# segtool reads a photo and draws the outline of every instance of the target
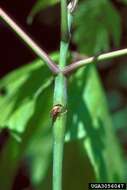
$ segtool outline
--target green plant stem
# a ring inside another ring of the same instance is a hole
[[[117,57],[125,55],[127,55],[127,48],[123,49],[115,51],[114,51],[107,53],[102,54],[98,56],[95,58],[95,56],[91,57],[78,61],[75,62],[69,65],[64,67],[62,71],[63,74],[67,75],[73,71],[79,68],[87,65],[94,62],[96,59],[96,62],[98,62],[106,60]]]
[[[66,127],[66,123],[67,111],[66,112],[67,104],[67,80],[65,76],[61,73],[59,73],[55,78],[54,98],[54,106],[57,105],[61,105],[62,109],[62,111],[57,117],[53,123],[53,190],[62,190],[62,166],[63,158],[64,140]],[[60,52],[60,56],[59,65],[60,69],[63,69],[65,66],[67,61],[67,57],[69,42],[69,36],[68,23],[67,4],[66,0],[61,0],[61,37]]]
[[[68,30],[68,18],[66,17],[68,17],[67,2],[66,0],[61,0],[61,40],[67,42],[68,42],[69,35]]]
[[[57,117],[53,124],[53,190],[62,190],[62,168],[63,154],[64,142],[64,138],[66,122],[66,112],[63,112]],[[61,74],[60,74],[56,77],[55,82],[54,100],[54,105],[60,104],[61,106],[62,104],[63,109],[66,109],[67,101],[67,97],[66,82],[66,78]]]
[[[54,101],[54,106],[57,105],[61,105],[63,110],[63,111],[56,119],[53,124],[53,190],[62,190],[62,168],[63,154],[64,142],[64,138],[66,123],[66,118],[67,112],[66,114],[67,100],[67,89],[66,84],[67,80],[65,76],[61,73],[55,78]],[[61,45],[60,62],[60,66],[62,67],[65,65],[66,57],[68,49],[68,45],[67,44],[63,44],[63,41]]]
[[[16,22],[13,21],[13,18],[12,20],[1,7],[0,10],[0,16],[13,30],[32,50],[43,60],[44,60],[47,65],[54,74],[58,74],[56,73],[60,72],[60,70],[56,64],[52,61],[48,54],[37,45],[28,35],[29,34],[27,34],[18,26]]]

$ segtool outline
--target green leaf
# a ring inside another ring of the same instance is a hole
[[[40,130],[42,129],[38,130],[37,130],[33,137],[31,139],[28,147],[26,151],[26,157],[29,161],[30,159],[29,166],[30,175],[31,183],[34,185],[32,186],[38,187],[41,183],[43,186],[44,181],[48,171],[49,166],[51,162],[52,150],[52,135],[51,130],[49,133],[45,134],[45,132],[43,135],[44,130]],[[42,186],[41,187],[42,189]]]
[[[15,159],[16,164],[23,155],[28,159],[30,172],[31,176],[31,180],[34,186],[37,187],[44,182],[51,161],[52,145],[52,134],[50,112],[52,105],[53,87],[51,74],[42,61],[35,61],[34,63],[16,71],[2,79],[0,83],[0,88],[4,88],[6,92],[5,94],[0,96],[0,108],[1,112],[0,119],[0,124],[1,128],[7,128],[11,130],[11,135],[20,138],[18,149],[19,153]],[[106,101],[104,95],[95,67],[91,65],[84,70],[80,69],[73,76],[68,79],[69,84],[68,89],[69,89],[68,100],[68,110],[67,131],[65,141],[81,140],[85,155],[87,153],[95,172],[97,181],[119,181],[122,176],[122,160],[113,129],[106,105]],[[58,55],[54,55],[54,59],[58,60]],[[112,153],[116,160],[111,159]],[[9,170],[13,173],[13,167]],[[5,155],[8,155],[8,148],[7,150]],[[6,165],[3,159],[3,163]]]
[[[52,106],[53,87],[52,84],[53,78],[49,70],[41,60],[37,60],[32,63],[26,66],[15,71],[3,78],[0,82],[0,86],[1,92],[5,91],[6,93],[0,96],[0,108],[1,112],[0,117],[0,122],[1,132],[5,128],[9,129],[11,138],[14,142],[18,144],[19,155],[14,160],[10,169],[12,176],[9,176],[13,183],[15,173],[17,168],[14,163],[18,163],[21,158],[25,156],[26,159],[30,160],[29,163],[31,178],[33,185],[40,183],[45,175],[50,162],[50,156],[52,149],[51,123],[50,111]],[[11,148],[7,142],[7,148],[4,152],[4,155],[13,154],[15,147],[11,146]],[[57,62],[58,59],[58,53],[52,54],[52,59]],[[8,187],[10,182],[9,179],[7,186],[3,181],[3,187]],[[4,164],[2,166],[6,165],[6,158],[0,162]],[[3,176],[7,176],[8,169]],[[41,158],[41,162],[37,161]],[[9,188],[1,188],[4,189],[11,189]],[[2,175],[1,171],[0,175]]]
[[[86,1],[80,3],[76,13],[75,16],[75,31],[73,40],[77,45],[79,50],[84,53],[89,55],[99,53],[97,52],[105,51],[109,50],[110,45],[110,41],[114,41],[113,42],[118,48],[120,41],[121,33],[120,18],[119,14],[112,4],[109,0],[93,0],[95,1],[90,0],[86,0]]]
[[[37,109],[37,114],[45,114],[45,113],[41,113],[48,108],[43,108],[40,101],[45,102],[48,107],[50,101],[50,108],[51,110],[52,102],[51,104],[53,90],[52,85],[53,79],[52,75],[50,71],[46,66],[45,63],[40,60],[37,60],[9,74],[2,79],[0,81],[0,92],[5,91],[6,93],[2,95],[2,92],[0,95],[0,108],[1,112],[0,117],[0,129],[7,128],[18,133],[23,133],[25,130],[28,123],[33,115]],[[53,60],[56,61],[59,59],[58,53],[54,53],[51,55]],[[50,93],[48,89],[48,88],[50,85]],[[43,100],[44,96],[47,101]],[[49,115],[50,110],[46,114]],[[39,100],[39,106],[38,104],[37,106],[38,102]],[[39,119],[42,120],[42,118]]]
[[[123,162],[121,154],[119,147],[112,124],[107,107],[107,103],[105,97],[98,75],[94,66],[90,65],[85,68],[84,70],[80,69],[80,70],[76,72],[74,76],[70,78],[68,101],[68,118],[67,123],[68,131],[66,137],[66,141],[74,140],[78,138],[79,139],[83,139],[83,144],[84,150],[87,154],[90,160],[95,172],[96,176],[96,180],[101,182],[105,181],[106,182],[111,182],[120,181],[123,177],[123,165],[122,167]]]
[[[51,87],[54,87],[50,85],[42,94],[40,94],[36,102],[34,114],[31,118],[27,126],[23,139],[23,143],[26,144],[26,141],[28,145],[25,152],[25,157],[29,160],[30,160],[29,164],[29,168],[31,179],[31,181],[34,186],[38,186],[41,182],[42,184],[47,172],[47,170],[51,161],[52,145],[52,135],[51,120],[50,113],[52,105],[53,88]]]
[[[28,16],[27,20],[28,24],[31,24],[32,23],[35,16],[35,15],[43,9],[49,6],[51,6],[59,2],[59,0],[47,0],[49,1],[45,0],[37,0],[37,1],[33,7],[29,15]]]
[[[17,132],[23,132],[25,129],[27,123],[33,114],[34,113],[35,105],[36,100],[40,93],[41,93],[51,84],[52,80],[51,74],[47,67],[46,67],[42,61],[36,61],[28,66],[27,66],[12,73],[6,77],[1,80],[0,85],[1,90],[2,88],[6,89],[6,95],[1,96],[0,101],[0,107],[1,111],[0,118],[0,127],[3,128],[8,128],[13,130]]]
[[[2,111],[0,117],[0,126],[3,128],[7,128],[12,131],[10,132],[11,138],[4,148],[3,152],[0,154],[1,160],[0,165],[1,171],[3,171],[3,166],[5,169],[7,164],[7,168],[4,172],[0,172],[1,179],[3,179],[1,185],[1,189],[11,189],[10,186],[12,186],[17,169],[17,165],[19,164],[19,160],[23,157],[24,153],[27,156],[29,152],[29,157],[31,156],[30,151],[27,151],[29,144],[32,144],[33,136],[38,132],[36,132],[40,125],[42,127],[41,134],[45,133],[44,129],[45,123],[44,119],[50,121],[47,116],[51,107],[50,103],[50,108],[45,104],[48,102],[48,92],[51,97],[51,86],[47,92],[47,88],[51,83],[51,75],[50,73],[42,61],[35,61],[34,63],[29,65],[24,68],[14,72],[1,80],[1,88],[6,87],[7,94],[1,98],[0,103],[0,108]],[[34,163],[36,158],[37,157],[33,158],[31,169],[31,171],[35,164]],[[37,176],[36,172],[38,168],[31,174],[36,177]],[[48,166],[48,161],[46,156],[45,160]],[[43,148],[40,153],[42,157]],[[47,128],[49,131],[50,122],[49,124]],[[8,163],[10,163],[11,167],[8,167]],[[18,148],[15,148],[15,144],[18,146]],[[47,106],[49,109],[46,113]],[[6,177],[9,176],[8,180],[3,180],[8,178]],[[40,144],[44,141],[42,136],[42,141]],[[39,135],[34,137],[39,138]],[[14,155],[16,152],[17,156]],[[42,161],[39,167],[42,163],[44,165]],[[36,110],[40,110],[37,112]]]

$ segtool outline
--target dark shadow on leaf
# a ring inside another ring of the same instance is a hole
[[[94,158],[95,162],[99,169],[99,177],[106,182],[108,180],[108,176],[106,167],[103,153],[105,150],[105,144],[104,142],[106,137],[105,136],[105,130],[103,120],[102,122],[101,118],[97,118],[97,126],[94,126],[93,122],[93,118],[92,118],[87,105],[83,98],[83,96],[87,82],[88,77],[90,77],[90,71],[91,67],[87,67],[84,72],[84,73],[79,79],[77,82],[75,76],[69,88],[70,95],[69,93],[69,101],[68,99],[69,104],[69,108],[68,119],[67,123],[70,131],[71,139],[73,139],[77,138],[79,124],[82,123],[84,128],[85,133],[85,137],[89,139],[89,143],[91,148],[92,155]],[[81,82],[78,84],[79,80]],[[99,107],[99,103],[98,101],[98,105]],[[74,118],[75,116],[75,120]]]
[[[52,82],[51,73],[47,67],[40,62],[40,65],[37,63],[37,67],[31,69],[31,66],[26,69],[23,73],[22,69],[18,71],[16,71],[12,74],[10,75],[10,79],[11,81],[9,83],[9,76],[7,76],[7,81],[6,78],[4,79],[2,85],[5,85],[9,95],[0,102],[4,103],[1,108],[3,109],[4,121],[4,125],[8,125],[8,128],[10,128],[16,132],[22,132],[24,131],[27,124],[34,113],[37,99],[40,94],[43,94],[43,92]],[[9,108],[9,112],[6,113],[3,108],[4,106],[5,104],[7,111]],[[11,83],[13,88],[11,90]],[[15,87],[15,83],[17,83],[17,87],[16,85]],[[42,112],[43,110],[43,105],[42,107]],[[19,85],[17,82],[19,81]]]
[[[0,96],[4,96],[8,93],[7,92],[6,86],[5,88],[4,86],[0,88]]]
[[[12,112],[14,112],[25,100],[26,99],[32,100],[32,98],[34,102],[34,99],[33,99],[36,93],[39,89],[39,88],[45,84],[49,78],[50,78],[51,74],[49,71],[49,69],[44,66],[43,66],[41,67],[40,67],[35,70],[28,73],[27,72],[28,76],[28,77],[23,84],[19,87],[18,92],[17,90],[13,98],[15,98],[15,104],[14,104]]]
[[[8,129],[6,128],[1,131],[0,132],[0,153],[2,151],[8,140],[10,133]]]
[[[52,130],[51,125],[50,111],[52,103],[52,85],[48,87],[39,95],[35,104],[35,108],[33,116],[31,117],[26,125],[26,127],[25,131],[22,135],[22,145],[21,143],[22,148],[22,152],[24,152],[25,149],[29,142],[33,140],[31,139],[37,136],[36,135],[40,138],[41,137],[43,141],[43,137],[45,136],[49,136],[50,135]],[[43,149],[43,144],[42,147]]]

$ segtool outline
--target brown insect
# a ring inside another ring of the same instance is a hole
[[[60,114],[65,112],[66,111],[64,107],[60,104],[56,104],[58,105],[55,105],[51,111],[51,116],[53,119],[53,121],[56,120],[56,119]]]

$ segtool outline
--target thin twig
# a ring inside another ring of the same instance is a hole
[[[87,65],[94,62],[95,60],[95,56],[91,57],[89,57],[89,58],[78,61],[75,62],[67,66],[66,65],[62,71],[63,74],[67,75],[75,70],[79,68]],[[118,57],[124,55],[126,55],[127,53],[127,48],[123,49],[115,51],[114,51],[107,53],[102,54],[96,57],[96,62],[102,61],[113,58]]]
[[[0,17],[11,27],[24,42],[38,55],[41,59],[45,61],[45,62],[52,72],[55,74],[59,73],[60,71],[59,67],[52,61],[48,54],[37,45],[28,35],[29,34],[27,34],[14,22],[12,18],[10,18],[10,15],[9,17],[1,7],[0,10]]]

